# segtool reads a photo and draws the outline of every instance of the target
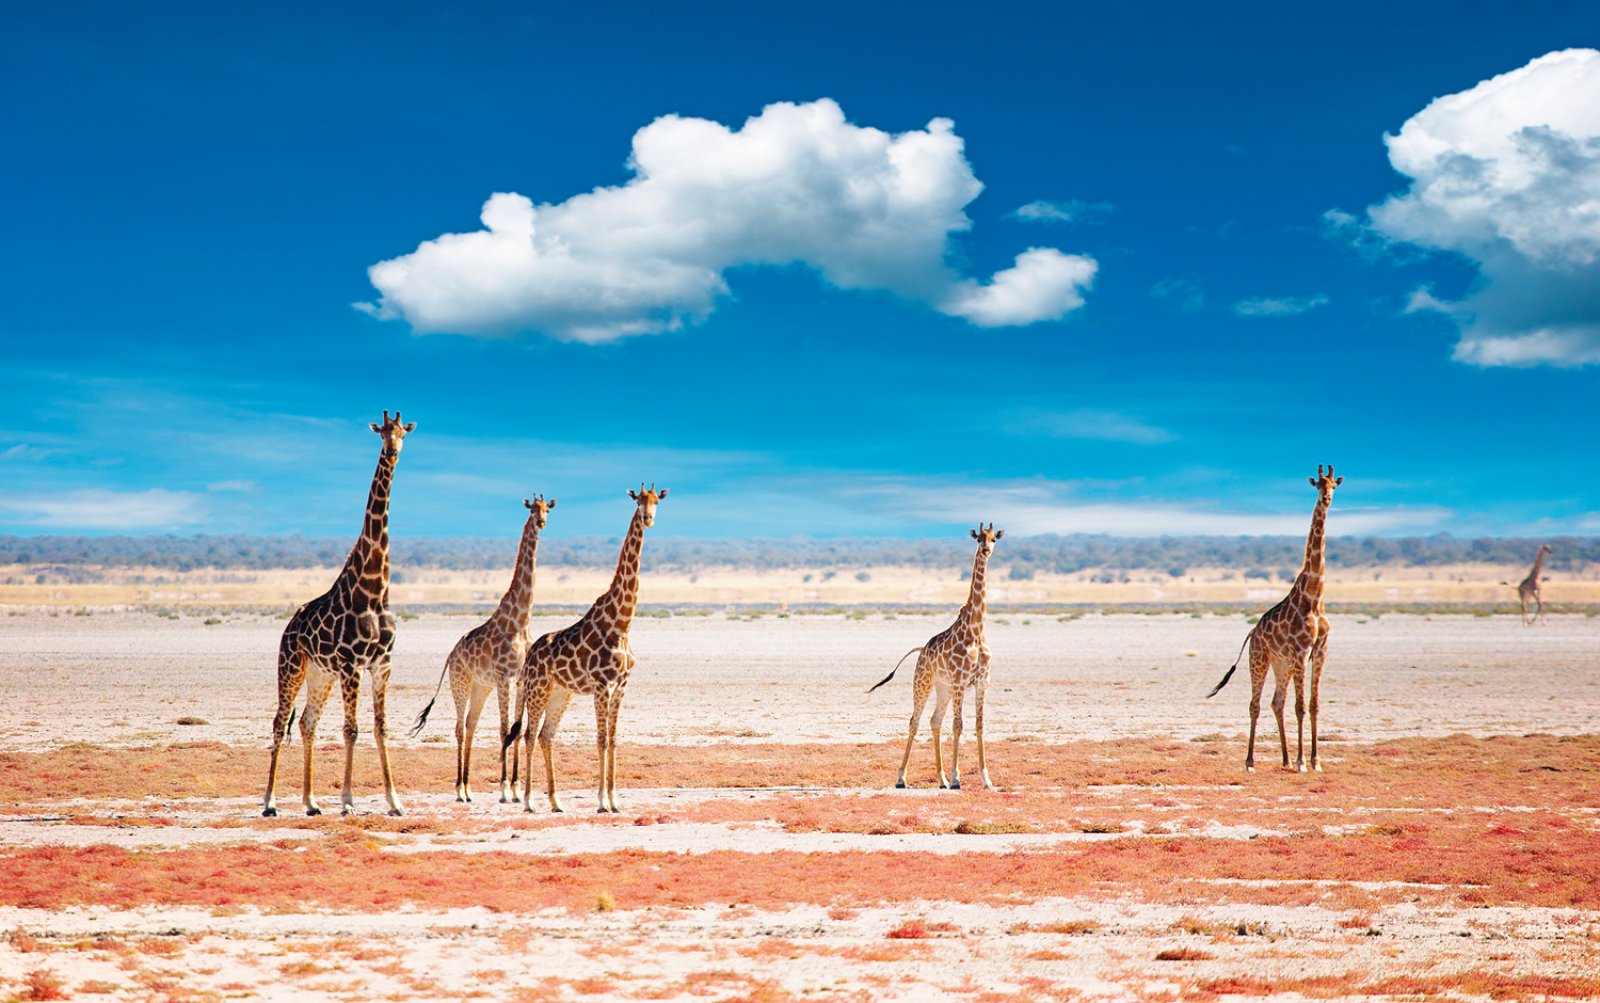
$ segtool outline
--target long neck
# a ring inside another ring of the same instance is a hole
[[[497,607],[495,618],[507,623],[515,629],[520,629],[527,624],[531,610],[531,602],[535,581],[539,530],[534,519],[530,518],[525,525],[510,586]]]
[[[626,635],[637,606],[639,582],[639,569],[644,529],[642,509],[636,509],[620,551],[614,578],[601,604],[607,608],[611,624],[617,633]]]
[[[1322,597],[1325,569],[1325,522],[1329,501],[1327,497],[1319,495],[1308,533],[1304,563],[1296,582],[1296,591],[1309,595],[1313,600]]]
[[[381,605],[387,605],[390,574],[389,569],[389,542],[387,529],[389,497],[394,468],[393,461],[380,455],[368,498],[362,532],[350,554],[340,576],[352,589]]]
[[[1527,579],[1537,582],[1541,573],[1543,560],[1545,559],[1546,552],[1542,550],[1537,553],[1535,562]]]
[[[968,600],[959,614],[970,623],[981,625],[986,607],[986,567],[987,559],[981,548],[975,554]]]

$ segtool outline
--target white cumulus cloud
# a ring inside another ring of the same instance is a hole
[[[963,209],[982,191],[950,120],[935,118],[924,129],[894,134],[849,123],[838,104],[826,99],[803,104],[774,103],[736,129],[703,119],[666,115],[635,132],[628,164],[634,176],[627,182],[542,205],[512,191],[493,194],[483,207],[480,231],[447,234],[422,242],[415,251],[371,266],[369,276],[380,296],[358,307],[383,319],[405,319],[416,331],[495,335],[534,330],[565,340],[596,342],[668,330],[707,316],[729,289],[725,272],[740,266],[804,264],[841,289],[885,290],[984,327],[1054,320],[1081,306],[1097,266],[1092,258],[1032,247],[985,283],[960,275],[948,262],[951,236],[972,226]]]
[[[1454,358],[1476,365],[1578,365],[1600,363],[1600,52],[1588,48],[1547,53],[1522,67],[1433,101],[1386,139],[1391,165],[1412,180],[1408,189],[1367,210],[1371,229],[1387,240],[1461,254],[1477,264],[1481,278],[1464,299],[1454,303],[1413,297],[1412,308],[1433,306],[1456,322],[1462,334]]]

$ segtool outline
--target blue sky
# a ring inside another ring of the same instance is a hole
[[[57,4],[12,8],[0,16],[0,79],[6,96],[0,327],[0,532],[354,533],[378,443],[365,424],[395,406],[418,423],[396,475],[393,530],[416,535],[514,535],[531,492],[559,497],[553,532],[618,534],[640,480],[671,486],[657,531],[680,536],[938,535],[991,519],[1015,532],[1302,533],[1314,497],[1304,478],[1330,460],[1347,476],[1329,526],[1334,533],[1527,535],[1600,532],[1600,478],[1593,447],[1600,392],[1600,54],[1565,51],[1600,39],[1600,6],[1451,4],[1009,6],[958,4],[659,5],[387,4],[361,8]]]

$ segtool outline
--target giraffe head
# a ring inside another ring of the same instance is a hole
[[[1542,544],[1539,552],[1541,555],[1548,554],[1553,552],[1549,544]]]
[[[552,498],[546,501],[542,495],[536,495],[531,499],[525,499],[524,504],[530,513],[528,521],[534,529],[541,530],[545,528],[549,511],[556,506],[556,499]]]
[[[1319,500],[1323,502],[1330,502],[1334,491],[1342,482],[1342,476],[1336,477],[1333,466],[1328,464],[1324,475],[1324,466],[1319,464],[1317,477],[1308,478],[1310,484],[1319,490]]]
[[[642,517],[642,525],[647,528],[652,526],[658,502],[666,497],[668,492],[668,488],[662,488],[658,491],[653,483],[647,490],[641,482],[641,487],[637,492],[630,489],[628,493],[636,502]]]
[[[392,463],[396,460],[402,448],[404,436],[415,428],[415,422],[402,423],[400,411],[396,411],[392,419],[385,408],[383,413],[384,419],[382,424],[369,423],[370,428],[383,437],[382,457]]]
[[[971,530],[971,537],[979,542],[978,550],[981,556],[988,558],[992,553],[996,542],[1004,536],[1004,529],[996,530],[991,522],[986,529],[981,522],[976,529]]]

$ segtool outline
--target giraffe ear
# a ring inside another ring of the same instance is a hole
[[[630,498],[636,501],[638,500],[638,493],[632,489],[628,489],[628,494]]]
[[[416,422],[407,422],[403,428],[404,432],[408,434],[414,430],[416,426]]]
[[[668,493],[668,489],[664,487],[658,492],[658,500],[664,499]]]
[[[556,505],[556,498],[550,498],[547,504],[547,509],[553,509]]]
[[[1342,475],[1335,479],[1334,486],[1337,487],[1342,483],[1343,479]]]
[[[374,432],[382,434],[382,429],[379,424],[373,423],[369,423],[369,428]]]
[[[999,539],[1003,538],[1005,531],[1002,529],[995,532],[995,538],[998,542]]]
[[[1316,478],[1308,477],[1308,483],[1314,487],[1318,486],[1318,482]]]
[[[975,540],[979,538],[978,530],[974,529],[969,531],[971,536]]]

